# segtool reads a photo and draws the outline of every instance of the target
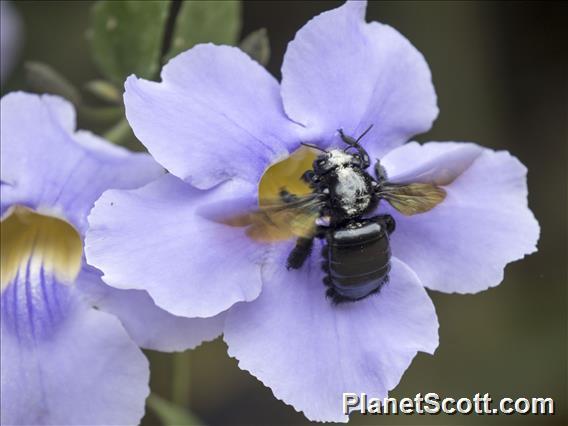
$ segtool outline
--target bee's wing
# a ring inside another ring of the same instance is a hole
[[[466,171],[482,153],[482,148],[473,144],[461,144],[458,148],[442,154],[431,160],[426,162],[410,172],[397,176],[384,184],[379,192],[379,196],[387,201],[397,210],[405,215],[412,215],[426,212],[434,208],[446,198],[446,192],[441,186],[449,185]]]
[[[312,194],[298,198],[289,203],[279,200],[267,202],[266,199],[258,209],[221,218],[217,221],[230,226],[247,227],[246,234],[255,241],[268,242],[280,241],[298,237],[309,238],[313,237],[317,229],[316,221],[320,215],[320,209],[324,205],[318,195]]]
[[[379,196],[387,201],[397,210],[407,216],[426,212],[432,209],[445,199],[446,193],[444,189],[433,184],[423,183],[397,184],[389,183],[385,183],[379,192]]]

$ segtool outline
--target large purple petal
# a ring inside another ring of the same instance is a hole
[[[393,151],[383,158],[382,162],[392,180],[421,180],[426,170],[437,168],[441,170],[453,168],[456,164],[472,162],[465,172],[446,188],[447,198],[430,212],[409,217],[393,212],[398,227],[391,237],[391,247],[394,254],[413,269],[427,287],[445,292],[474,293],[499,284],[503,280],[504,269],[507,264],[535,251],[539,233],[539,226],[527,203],[526,167],[507,152],[485,149],[473,144],[447,143],[411,143]]]
[[[199,188],[206,189],[235,176],[256,183],[267,166],[300,144],[294,130],[295,124],[289,121],[283,111],[278,82],[261,66],[237,48],[207,44],[197,46],[171,60],[162,70],[162,83],[151,82],[131,76],[126,83],[125,103],[127,117],[137,136],[157,160],[172,173]]]
[[[347,421],[347,416],[342,413],[342,392],[364,392],[377,397],[385,397],[390,389],[394,388],[418,351],[433,353],[438,344],[437,319],[433,305],[426,292],[414,273],[400,261],[393,259],[389,283],[377,294],[360,301],[335,306],[326,298],[318,256],[312,256],[310,263],[299,271],[288,271],[284,266],[289,247],[285,246],[280,251],[277,262],[272,263],[263,270],[264,287],[261,294],[256,301],[236,305],[228,312],[224,337],[229,347],[229,354],[239,360],[239,367],[249,371],[271,389],[276,397],[304,412],[311,421]]]
[[[223,332],[225,312],[211,318],[189,318],[177,317],[157,307],[147,292],[140,290],[119,290],[102,283],[98,272],[91,272],[88,277],[81,280],[79,284],[82,291],[89,296],[91,303],[101,310],[111,313],[119,318],[132,339],[143,348],[169,352],[174,351],[181,351],[194,348],[203,342],[213,340]]]
[[[171,175],[167,175],[139,190],[127,191],[108,191],[97,202],[89,218],[90,228],[87,234],[85,250],[89,263],[104,271],[103,281],[116,288],[146,290],[159,307],[175,315],[189,317],[211,317],[227,309],[236,302],[253,300],[258,296],[261,286],[260,267],[266,247],[256,243],[246,237],[242,228],[234,228],[208,220],[198,212],[203,205],[255,193],[256,187],[244,182],[231,181],[210,190],[198,190]]]
[[[140,186],[156,178],[163,173],[163,169],[146,154],[133,154],[122,148],[113,145],[88,132],[75,132],[75,113],[71,104],[60,98],[52,96],[39,96],[20,92],[6,95],[1,99],[1,180],[2,212],[10,205],[21,204],[45,213],[63,216],[84,234],[86,226],[86,216],[95,201],[104,190],[111,188],[131,188]]]
[[[380,156],[392,148],[408,140],[411,136],[429,129],[438,112],[430,71],[424,57],[399,33],[391,27],[374,22],[367,24],[365,19],[366,1],[351,1],[338,8],[321,14],[310,21],[297,33],[295,38],[288,46],[282,69],[282,93],[286,112],[294,120],[308,127],[308,139],[326,145],[333,143],[340,144],[336,131],[339,127],[352,136],[358,136],[372,124],[373,128],[362,141],[376,156]]]
[[[137,424],[143,415],[145,400],[148,394],[149,366],[143,354],[129,337],[118,320],[109,314],[92,309],[78,297],[74,288],[57,282],[42,275],[33,279],[17,280],[3,292],[1,300],[1,396],[0,420],[2,425],[84,425]]]

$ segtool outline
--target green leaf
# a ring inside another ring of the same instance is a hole
[[[268,64],[270,57],[270,45],[266,28],[262,28],[251,33],[242,40],[239,47],[252,58],[264,66]]]
[[[168,17],[171,2],[165,1],[103,1],[96,2],[92,8],[90,28],[87,35],[90,40],[93,57],[100,70],[107,78],[116,83],[122,85],[127,76],[134,73],[139,77],[151,79],[156,76],[160,65],[160,59],[166,21]]]
[[[204,424],[187,410],[184,409],[152,393],[147,400],[147,404],[161,421],[163,426],[196,426]]]
[[[182,4],[175,25],[170,50],[167,55],[168,59],[190,48],[199,43],[211,42],[217,44],[223,44],[236,45],[241,27],[241,2],[237,0],[215,1],[185,0]]]
[[[24,66],[27,85],[31,91],[39,93],[48,93],[61,96],[72,102],[76,106],[80,104],[81,98],[77,89],[64,77],[48,65],[40,62],[26,62]]]

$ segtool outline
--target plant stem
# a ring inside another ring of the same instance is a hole
[[[174,354],[173,367],[172,390],[172,400],[176,405],[187,408],[189,399],[190,367],[190,355],[189,351],[176,353]]]
[[[198,426],[203,424],[192,412],[177,406],[168,401],[163,399],[157,395],[151,394],[147,400],[147,405],[160,420],[163,426]]]
[[[123,118],[103,135],[104,138],[116,144],[121,144],[125,142],[130,135],[131,129],[129,124],[125,117]]]

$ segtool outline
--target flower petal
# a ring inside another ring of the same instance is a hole
[[[497,285],[502,281],[505,265],[535,251],[539,233],[539,226],[527,204],[526,168],[514,157],[507,152],[484,149],[474,144],[447,143],[408,144],[390,153],[381,160],[392,180],[403,179],[410,181],[433,165],[441,169],[450,168],[461,162],[474,158],[473,162],[461,176],[445,188],[447,193],[446,200],[429,212],[409,217],[391,211],[398,225],[391,237],[392,252],[413,269],[428,288],[445,292],[474,293]]]
[[[204,205],[245,194],[255,194],[255,186],[243,182],[231,181],[211,190],[198,190],[171,175],[166,175],[155,182],[135,191],[108,191],[97,202],[89,218],[90,228],[87,234],[85,250],[88,262],[104,272],[103,281],[116,288],[146,290],[159,307],[175,315],[187,317],[211,317],[225,310],[238,301],[250,301],[258,296],[261,287],[260,266],[266,248],[246,237],[243,228],[235,228],[208,220],[198,213],[198,209]]]
[[[133,154],[122,148],[113,145],[87,132],[74,132],[75,114],[71,104],[60,98],[45,95],[41,96],[18,92],[5,95],[1,101],[1,168],[2,212],[10,205],[21,204],[45,213],[63,216],[83,233],[86,227],[86,216],[95,201],[103,191],[109,188],[131,188],[140,186],[154,179],[163,173],[163,169],[146,154]]]
[[[393,259],[389,283],[377,294],[357,302],[334,305],[326,297],[318,256],[312,256],[309,264],[299,271],[286,271],[285,262],[290,247],[283,247],[277,261],[263,269],[264,286],[261,295],[254,302],[236,305],[228,313],[224,337],[229,347],[229,354],[238,359],[241,368],[249,371],[271,389],[276,397],[304,412],[309,419],[315,421],[347,421],[348,417],[342,413],[342,392],[364,392],[377,397],[385,397],[390,389],[394,388],[418,351],[433,353],[438,344],[437,320],[433,304],[414,273],[400,261]]]
[[[103,283],[100,278],[100,274],[92,271],[86,279],[81,280],[80,290],[89,295],[93,305],[104,311],[111,313],[120,319],[124,327],[136,344],[146,349],[165,351],[181,351],[194,348],[203,342],[213,340],[223,333],[225,314],[223,313],[211,318],[186,318],[174,316],[157,307],[147,292],[140,290],[118,290]]]
[[[2,294],[1,351],[1,423],[8,425],[20,424],[25,425],[51,424],[60,425],[83,425],[138,424],[144,413],[144,403],[148,394],[149,366],[143,354],[131,340],[118,320],[109,314],[92,309],[74,295],[69,295],[64,318],[48,337],[32,340],[14,330],[12,313],[8,311],[6,305],[11,300],[10,287]],[[74,288],[51,282],[55,289],[51,289],[50,299],[55,291],[73,292]]]
[[[297,33],[295,38],[288,46],[282,69],[282,94],[286,112],[293,120],[312,129],[311,136],[324,145],[332,143],[340,144],[336,129],[342,128],[347,134],[357,137],[371,125],[375,125],[361,142],[376,156],[381,156],[390,149],[408,140],[411,136],[428,130],[438,113],[435,94],[428,66],[423,56],[399,33],[391,27],[375,22],[367,24],[365,19],[366,1],[349,1],[341,7],[321,14],[310,21]]]
[[[162,70],[162,83],[151,82],[131,76],[126,81],[125,105],[127,117],[137,136],[157,160],[172,173],[199,188],[206,189],[235,176],[256,183],[267,166],[300,144],[293,128],[298,126],[288,120],[283,111],[278,82],[261,66],[237,48],[207,44],[197,46],[171,60]]]

